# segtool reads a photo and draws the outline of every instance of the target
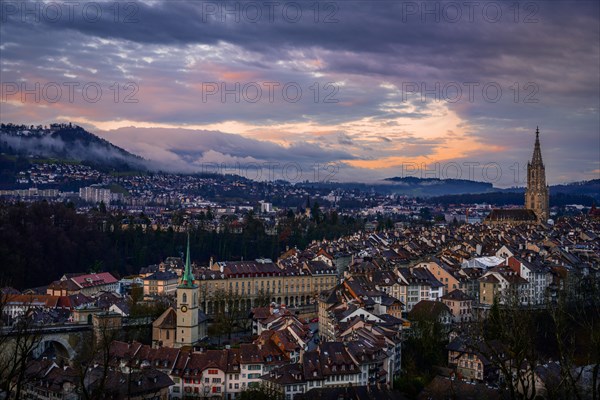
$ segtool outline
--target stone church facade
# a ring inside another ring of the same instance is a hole
[[[539,128],[537,128],[534,149],[532,159],[527,166],[527,188],[525,194],[525,208],[501,209],[493,209],[483,222],[490,225],[505,224],[534,224],[547,223],[549,216],[549,189],[546,184],[545,169],[542,158],[539,136]]]
[[[527,189],[525,193],[525,208],[534,211],[539,221],[546,222],[549,217],[549,189],[546,184],[545,173],[545,168],[542,159],[539,137],[539,127],[536,131],[536,138],[532,160],[527,167]]]

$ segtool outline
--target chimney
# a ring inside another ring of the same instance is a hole
[[[209,269],[213,270],[212,269],[213,263],[213,258],[211,255],[209,262]]]

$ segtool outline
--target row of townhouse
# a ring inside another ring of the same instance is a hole
[[[526,306],[542,306],[547,304],[552,295],[553,285],[555,280],[552,268],[540,263],[536,263],[516,257],[509,257],[506,261],[505,265],[498,266],[487,271],[480,279],[480,303],[484,306],[489,306],[493,304],[494,300],[498,300],[502,304],[507,302],[516,300],[519,304]]]
[[[377,290],[363,277],[359,277],[347,279],[330,290],[324,291],[319,295],[318,304],[319,332],[322,339],[332,341],[337,339],[340,325],[356,317],[373,322],[394,324],[399,326],[403,324],[401,317],[403,308],[402,303],[384,292]]]
[[[125,372],[114,369],[108,369],[100,365],[95,365],[83,371],[69,366],[59,366],[53,361],[45,359],[28,361],[21,377],[21,385],[17,384],[16,379],[12,387],[12,398],[19,398],[35,400],[53,400],[57,399],[70,400],[79,400],[90,397],[97,398],[115,399],[144,400],[150,399],[159,400],[169,400],[169,388],[174,384],[168,375],[153,368],[136,369]]]
[[[322,342],[315,350],[307,351],[301,349],[299,359],[295,360],[273,339],[274,331],[265,331],[254,344],[241,344],[238,349],[208,350],[199,352],[172,348],[155,348],[137,343],[113,342],[110,347],[109,365],[112,370],[130,373],[151,368],[168,375],[172,382],[169,388],[169,399],[195,398],[212,398],[235,399],[245,390],[262,385],[267,385],[280,392],[288,400],[293,400],[294,396],[316,388],[358,386],[390,387],[394,376],[399,370],[399,358],[396,354],[400,349],[396,331],[372,325],[365,325],[357,318],[346,325],[343,336],[344,342]]]
[[[389,387],[391,383],[390,377],[393,373],[392,369],[394,365],[392,358],[384,346],[377,346],[364,339],[358,339],[350,342],[322,342],[315,350],[304,353],[298,363],[285,365],[272,370],[262,378],[268,387],[284,395],[285,400],[292,400],[313,389],[355,386],[380,387]]]
[[[404,312],[410,312],[417,303],[424,300],[442,300],[452,292],[459,291],[463,294],[453,296],[463,298],[463,303],[458,302],[458,306],[464,308],[462,312],[458,309],[454,316],[468,314],[465,302],[471,300],[473,305],[482,304],[486,306],[492,304],[496,297],[502,302],[510,295],[517,295],[522,305],[547,305],[551,291],[557,280],[557,273],[550,266],[539,260],[533,260],[509,255],[505,258],[497,257],[485,257],[485,269],[481,268],[483,261],[456,267],[437,259],[419,263],[411,268],[398,268],[393,271],[374,270],[368,274],[370,280],[375,284],[376,288],[400,300],[404,305]]]
[[[359,278],[364,278],[367,282],[367,286],[372,286],[375,290],[383,293],[399,301],[402,305],[404,313],[410,311],[415,304],[422,300],[436,300],[442,297],[444,293],[444,284],[439,281],[427,268],[423,267],[418,268],[398,267],[393,270],[385,270],[380,267],[378,263],[369,258],[365,258],[360,260],[356,259],[349,267],[345,274],[346,281]]]
[[[129,317],[129,298],[113,292],[101,292],[90,296],[76,294],[56,296],[45,294],[14,294],[0,295],[0,300],[2,316],[10,325],[21,318],[28,318],[34,325],[84,324],[92,324],[93,316],[98,314],[109,313],[118,314],[122,317]]]
[[[2,306],[2,317],[6,318],[11,321],[15,320],[22,316],[35,311],[58,310],[70,311],[71,305],[69,297],[65,296],[38,295],[28,294],[11,294],[9,295],[1,295],[0,303]]]
[[[460,270],[455,270],[440,260],[418,263],[413,267],[400,267],[393,270],[382,270],[375,263],[362,261],[362,265],[368,264],[374,266],[370,268],[356,268],[346,274],[346,278],[363,276],[378,290],[400,301],[404,313],[410,312],[415,305],[424,300],[440,301],[446,295],[454,291],[459,290],[472,300],[478,298],[479,290],[478,278],[483,274],[480,270],[474,269],[470,272],[478,271],[478,273],[467,273]]]
[[[399,300],[406,305],[405,311],[409,313],[417,303],[423,300],[439,300],[443,295],[443,290],[444,286],[427,268],[399,268],[396,270],[399,280],[398,284],[399,288]]]
[[[153,368],[166,374],[172,379],[173,383],[169,388],[169,399],[179,399],[193,397],[212,397],[234,399],[243,391],[261,384],[261,377],[276,367],[290,363],[290,356],[272,341],[267,339],[253,344],[241,344],[239,348],[233,349],[194,351],[169,347],[155,348],[137,343],[113,342],[110,347],[110,367],[124,372],[129,372],[147,368]]]
[[[354,385],[387,387],[400,371],[401,363],[402,330],[408,325],[408,321],[401,318],[403,306],[399,300],[380,290],[368,279],[368,275],[349,276],[340,284],[328,291],[322,292],[319,298],[319,330],[321,339],[329,343],[341,343],[359,367],[357,375],[349,374],[345,377]],[[318,379],[313,379],[308,375],[304,375],[305,384],[297,387],[301,390],[309,390],[315,387],[334,386],[345,379],[334,377],[329,378],[325,375]],[[296,384],[285,384],[286,397],[294,397]],[[290,373],[281,377],[272,377],[281,384],[290,378]]]
[[[556,279],[551,268],[538,259],[534,261],[513,255],[511,251],[504,247],[497,252],[503,252],[506,258],[497,256],[474,259],[471,263],[451,265],[438,258],[432,258],[428,261],[419,263],[413,267],[401,267],[390,270],[384,270],[372,259],[355,260],[346,272],[344,284],[349,290],[328,291],[321,297],[319,311],[321,336],[333,341],[337,336],[337,325],[352,314],[362,313],[367,320],[378,321],[381,312],[375,308],[381,303],[374,293],[379,292],[398,300],[404,315],[410,315],[417,305],[421,306],[420,310],[434,310],[437,317],[444,323],[459,323],[472,321],[475,315],[473,310],[477,307],[489,307],[496,299],[502,303],[511,297],[518,298],[519,304],[539,306],[547,304],[550,290]],[[436,307],[437,302],[443,303],[443,307]]]

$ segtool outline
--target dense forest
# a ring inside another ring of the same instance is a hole
[[[39,202],[30,204],[0,203],[0,281],[19,289],[46,285],[68,272],[109,271],[121,276],[138,272],[139,268],[158,263],[170,256],[181,256],[184,250],[185,234],[167,230],[145,231],[140,228],[122,229],[123,215],[112,216],[102,209],[85,214],[79,214],[69,205]],[[262,222],[249,213],[244,220],[244,232],[240,234],[225,231],[218,233],[195,228],[190,231],[192,258],[194,262],[206,263],[211,256],[218,260],[254,259],[264,257],[275,259],[289,246],[303,248],[314,239],[331,239],[351,233],[362,228],[364,221],[332,213],[321,213],[316,205],[312,218],[296,218],[293,212],[288,213],[277,235],[267,235]]]

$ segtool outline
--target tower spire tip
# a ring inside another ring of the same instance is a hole
[[[182,278],[182,284],[187,286],[188,285],[194,286],[193,285],[193,283],[194,279],[191,266],[190,247],[190,239],[189,230],[187,233],[187,247],[185,263],[184,272]]]

